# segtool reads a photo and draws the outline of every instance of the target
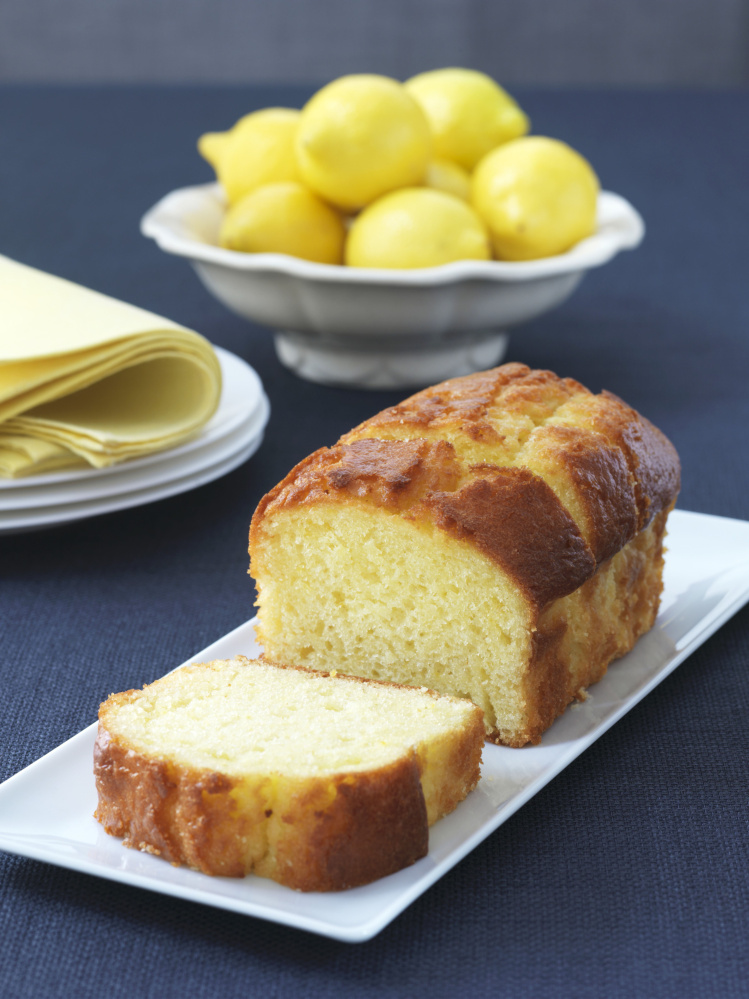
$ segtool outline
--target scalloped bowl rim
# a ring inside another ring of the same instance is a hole
[[[143,216],[140,226],[143,235],[153,239],[164,252],[188,258],[193,262],[224,267],[234,271],[275,272],[321,282],[345,284],[383,284],[395,286],[427,286],[480,278],[504,282],[526,282],[569,273],[575,273],[605,264],[621,250],[636,248],[644,237],[645,225],[639,213],[624,197],[608,191],[600,191],[598,201],[598,231],[564,254],[523,262],[463,260],[429,268],[406,270],[358,268],[312,262],[279,253],[243,253],[226,249],[185,235],[185,224],[200,204],[209,200],[224,201],[219,184],[211,183],[181,188],[167,194]]]

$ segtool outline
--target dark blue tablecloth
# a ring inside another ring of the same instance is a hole
[[[0,994],[6,997],[276,996],[501,997],[749,995],[747,797],[749,753],[749,609],[742,610],[616,726],[372,942],[350,945],[0,853]],[[253,615],[245,536],[254,504],[295,462],[402,395],[397,392],[370,393],[322,387],[298,380],[278,364],[269,333],[231,315],[206,293],[185,262],[163,255],[137,232],[140,215],[168,190],[211,176],[194,149],[200,132],[223,128],[256,106],[301,103],[313,88],[251,89],[0,89],[0,252],[174,318],[248,360],[262,377],[273,408],[264,446],[244,467],[185,496],[43,532],[0,537],[0,779],[5,779],[91,723],[104,696],[154,679]],[[642,213],[649,229],[643,247],[590,274],[566,305],[513,334],[508,358],[573,376],[594,390],[609,388],[642,411],[671,437],[683,458],[682,508],[749,520],[749,237],[749,97],[745,94],[520,92],[537,132],[564,138],[592,160],[605,187],[626,196]]]

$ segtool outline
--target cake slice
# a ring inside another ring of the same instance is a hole
[[[141,689],[111,695],[101,707],[93,762],[99,801],[95,815],[109,834],[124,837],[125,844],[208,874],[241,877],[251,872],[303,891],[329,891],[365,884],[411,864],[428,852],[428,827],[455,807],[478,783],[484,732],[482,713],[474,704],[430,691],[239,657],[229,660],[186,666]]]

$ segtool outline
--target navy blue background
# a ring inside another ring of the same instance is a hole
[[[744,609],[605,736],[372,942],[352,946],[0,853],[0,994],[7,997],[284,996],[669,996],[749,994],[747,799],[749,680],[749,609]],[[137,231],[141,214],[171,188],[211,178],[194,147],[200,132],[223,128],[254,107],[301,103],[315,88],[166,88],[58,89],[4,87],[0,92],[0,253],[169,316],[243,357],[258,370],[271,400],[272,415],[263,447],[244,467],[185,496],[51,530],[0,538],[0,779],[5,779],[91,723],[107,694],[155,679],[252,615],[253,590],[247,571],[247,527],[256,502],[299,459],[404,394],[327,388],[298,380],[278,364],[269,333],[231,315],[205,291],[184,261],[164,255]],[[643,246],[588,276],[566,305],[512,334],[508,358],[573,376],[595,391],[608,387],[643,412],[674,440],[685,468],[680,508],[749,520],[749,300],[747,289],[749,206],[749,98],[746,94],[618,93],[518,91],[537,132],[564,138],[591,159],[605,187],[627,196],[643,214],[649,229]]]

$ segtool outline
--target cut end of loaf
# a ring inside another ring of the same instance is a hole
[[[257,560],[262,565],[258,638],[270,656],[320,670],[333,661],[340,670],[416,687],[428,686],[471,701],[482,709],[488,730],[514,731],[524,724],[519,704],[524,661],[529,653],[531,618],[521,597],[480,553],[430,525],[387,516],[387,512],[354,506],[317,504],[301,511],[292,508],[274,518],[272,531]]]

